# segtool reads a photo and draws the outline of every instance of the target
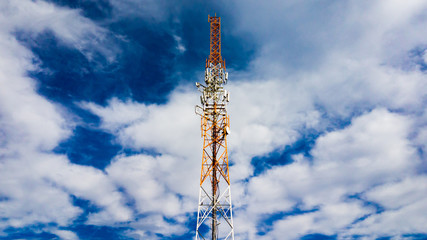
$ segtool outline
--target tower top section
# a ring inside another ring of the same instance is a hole
[[[212,16],[208,16],[208,20],[210,24],[210,54],[208,59],[207,60],[206,64],[206,68],[211,67],[211,65],[216,66],[220,63],[220,68],[224,68],[225,70],[225,62],[222,58],[221,53],[221,21],[220,17],[217,17],[215,13],[215,16],[211,17]]]

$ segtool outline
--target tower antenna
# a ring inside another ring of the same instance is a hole
[[[210,24],[210,53],[209,57],[206,61],[205,74],[205,85],[198,83],[196,85],[201,93],[201,106],[196,106],[196,114],[201,115],[201,129],[203,140],[202,160],[199,195],[196,234],[196,240],[202,239],[223,240],[227,239],[234,240],[234,231],[232,213],[231,193],[227,144],[227,136],[230,131],[230,125],[229,118],[226,107],[229,100],[229,92],[222,87],[228,81],[228,74],[225,67],[225,62],[222,58],[221,53],[221,28],[220,17],[215,16],[213,17],[207,16]]]

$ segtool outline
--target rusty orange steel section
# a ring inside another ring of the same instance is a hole
[[[209,57],[207,60],[206,68],[212,64],[215,66],[217,66],[219,62],[224,69],[225,69],[225,62],[222,58],[221,53],[221,21],[220,17],[215,17],[217,16],[211,17],[209,15],[208,20],[210,24],[210,53]]]
[[[228,167],[227,134],[227,126],[229,129],[229,118],[225,109],[225,106],[214,103],[214,104],[207,108],[205,110],[201,120],[202,136],[204,138],[200,186],[210,176],[210,181],[218,183],[221,175],[228,185],[230,184]],[[207,60],[206,68],[212,68],[214,76],[220,74],[219,68],[225,72],[225,65],[221,55],[221,28],[220,17],[215,16],[211,18],[209,15],[208,20],[210,24],[210,54]]]
[[[203,147],[202,166],[201,171],[200,186],[209,176],[213,182],[215,176],[212,176],[212,172],[215,168],[219,174],[230,185],[229,171],[229,167],[227,143],[227,130],[230,126],[229,118],[225,113],[221,113],[221,110],[214,105],[213,109],[211,109],[213,114],[206,114],[201,118],[202,136],[204,138]],[[216,177],[218,182],[220,178]]]

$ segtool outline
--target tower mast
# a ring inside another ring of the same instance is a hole
[[[208,17],[210,25],[210,53],[209,57],[206,61],[205,76],[205,85],[198,83],[196,85],[201,93],[201,106],[196,106],[196,113],[201,116],[201,128],[203,140],[203,148],[199,196],[196,235],[196,240],[205,239],[210,235],[212,240],[227,239],[234,240],[234,231],[232,215],[231,193],[229,171],[227,144],[227,137],[230,125],[226,107],[229,100],[229,92],[222,86],[227,83],[228,75],[225,66],[225,62],[222,58],[221,53],[221,30],[220,17]]]

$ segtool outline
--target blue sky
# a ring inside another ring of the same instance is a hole
[[[193,82],[202,81],[206,57],[209,53],[209,31],[208,14],[222,16],[222,54],[226,61],[229,77],[231,132],[229,140],[235,233],[238,239],[427,239],[427,111],[427,2],[423,0],[395,1],[370,0],[354,1],[231,1],[99,0],[56,1],[2,0],[0,7],[0,239],[189,239],[195,235],[195,229],[201,156],[200,120],[193,110],[200,97]]]

